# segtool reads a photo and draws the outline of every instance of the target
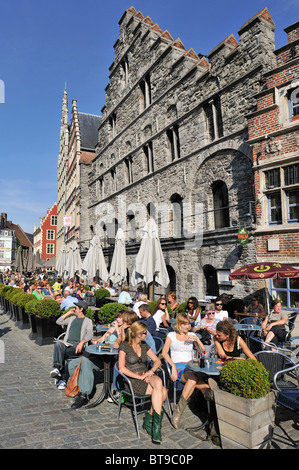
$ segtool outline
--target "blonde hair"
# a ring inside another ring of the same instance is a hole
[[[123,311],[123,313],[122,317],[124,322],[130,325],[138,320],[138,316],[135,312],[131,311]]]
[[[147,294],[141,293],[138,297],[138,301],[147,301],[148,299]]]
[[[127,330],[125,338],[125,342],[126,340],[131,347],[133,343],[133,341],[137,335],[146,331],[147,331],[146,325],[143,323],[139,321],[135,321]]]
[[[172,291],[173,292],[169,292],[168,295],[169,296],[171,296],[175,301],[176,299],[176,292]]]
[[[127,291],[128,293],[129,289],[129,285],[124,285],[122,290],[125,291]]]
[[[185,313],[180,313],[176,316],[176,320],[174,328],[178,333],[181,333],[181,325],[186,323],[189,324],[189,330],[191,329],[191,325],[190,321],[188,317]]]

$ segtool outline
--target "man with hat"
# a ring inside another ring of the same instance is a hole
[[[66,333],[64,339],[56,342],[54,346],[53,363],[53,369],[50,374],[53,378],[58,378],[58,388],[63,390],[66,386],[67,380],[69,376],[67,369],[64,365],[66,359],[77,356],[82,354],[86,343],[87,343],[93,338],[93,327],[92,320],[85,317],[85,313],[88,306],[86,302],[82,300],[78,300],[75,306],[71,308],[56,320],[57,325],[66,325]]]

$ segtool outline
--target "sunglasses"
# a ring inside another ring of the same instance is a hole
[[[208,312],[208,315],[215,315],[215,312]]]
[[[166,305],[166,302],[161,302],[160,305]]]
[[[188,304],[194,304],[194,302],[192,301],[188,301]]]
[[[222,306],[224,304],[220,303],[216,303],[216,305],[221,305]]]
[[[147,335],[147,330],[141,333],[143,335]]]

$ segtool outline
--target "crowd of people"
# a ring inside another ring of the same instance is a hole
[[[19,287],[40,299],[51,298],[59,302],[62,314],[57,320],[57,324],[65,326],[66,330],[64,338],[55,342],[53,356],[53,368],[50,373],[52,377],[57,379],[58,389],[64,390],[69,379],[81,360],[78,384],[79,392],[71,406],[74,410],[87,404],[95,389],[95,372],[100,370],[102,366],[100,357],[86,352],[84,347],[91,342],[101,343],[109,338],[113,347],[119,351],[117,356],[119,371],[129,377],[135,394],[150,395],[152,407],[145,413],[143,427],[155,443],[162,443],[162,432],[163,404],[167,397],[167,391],[157,371],[161,365],[161,358],[169,365],[171,381],[183,384],[181,396],[173,411],[172,424],[175,429],[179,428],[181,418],[195,390],[200,391],[204,399],[213,404],[213,393],[205,377],[187,368],[188,362],[193,359],[194,350],[205,356],[217,356],[224,361],[248,358],[256,360],[246,342],[239,334],[225,306],[227,299],[223,296],[218,297],[202,310],[196,297],[190,296],[187,300],[185,309],[178,303],[175,291],[159,297],[152,312],[147,295],[139,288],[134,296],[130,295],[129,286],[125,285],[119,295],[111,282],[103,283],[93,281],[90,291],[94,294],[98,288],[107,288],[112,296],[118,296],[117,301],[130,308],[119,311],[109,328],[103,336],[94,338],[92,321],[84,315],[89,304],[85,301],[86,289],[83,282],[74,283],[69,280],[64,282],[60,278],[51,286],[47,275],[24,277],[18,275],[5,278],[5,283],[14,287]],[[281,311],[281,302],[276,299],[270,314],[266,315],[263,307],[255,295],[244,313],[265,316],[261,325],[265,340],[276,344],[287,337],[287,315]],[[156,353],[155,337],[162,338],[163,346],[160,358]],[[116,390],[116,377],[113,376],[113,386]],[[174,320],[170,321],[172,312]]]

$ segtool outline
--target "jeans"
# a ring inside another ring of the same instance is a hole
[[[78,356],[80,356],[75,353],[75,351],[77,344],[72,345],[67,347],[64,343],[60,342],[56,342],[54,345],[53,362],[53,367],[57,368],[61,373],[62,377],[63,380],[67,381],[69,377],[69,374],[67,368],[65,368],[65,361],[70,358]]]

